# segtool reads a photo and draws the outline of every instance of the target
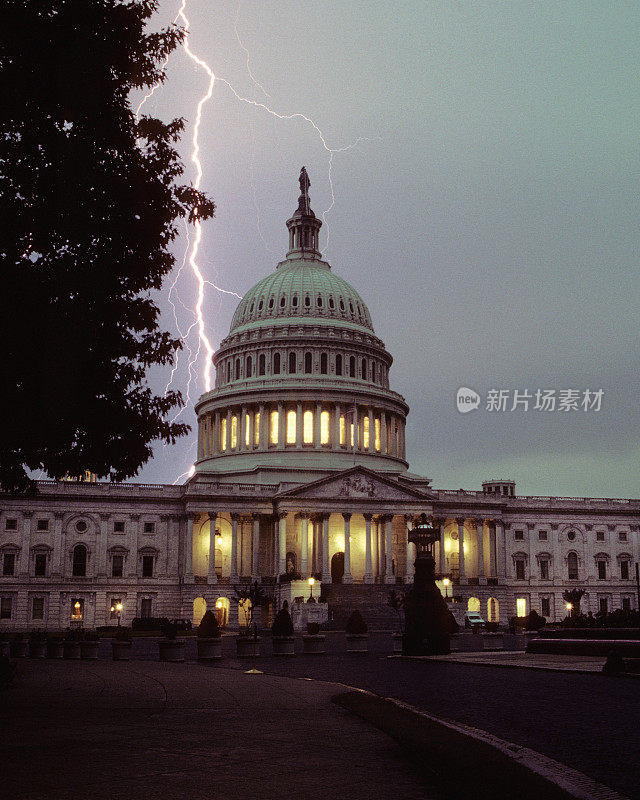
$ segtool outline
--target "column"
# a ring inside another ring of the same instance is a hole
[[[301,565],[300,570],[302,578],[305,579],[308,577],[308,517],[302,514],[301,518]]]
[[[16,543],[20,548],[14,567],[14,574],[22,579],[26,579],[29,574],[29,562],[31,539],[31,524],[32,512],[23,512],[22,527],[22,536],[18,536]],[[57,513],[55,517],[57,521]]]
[[[340,449],[340,422],[341,408],[339,404],[336,404],[334,410],[333,440],[332,445],[333,449]]]
[[[445,541],[445,518],[434,519],[434,524],[439,525],[439,571],[440,575],[446,575],[446,564]]]
[[[230,583],[237,583],[239,579],[238,570],[238,527],[239,515],[234,513],[235,514],[231,514],[232,523],[231,544],[231,556],[230,579]]]
[[[395,583],[395,576],[393,575],[392,552],[392,524],[393,516],[388,514],[385,518],[386,531],[385,529],[385,543],[386,565],[385,584],[391,584]]]
[[[186,527],[185,550],[185,584],[194,584],[193,565],[193,530],[195,514],[188,514],[186,519],[187,523]],[[130,552],[129,558],[134,560],[134,564],[137,560],[137,551]]]
[[[553,523],[550,525],[553,551],[553,577],[554,585],[562,584],[563,574],[562,576],[561,551],[559,537],[558,523]],[[556,609],[556,614],[558,614],[559,609]]]
[[[303,445],[303,407],[301,402],[297,402],[296,421],[296,447],[300,449]]]
[[[385,547],[384,522],[384,517],[380,516],[377,523],[379,559],[379,576],[382,577],[385,570],[386,558]]]
[[[351,513],[343,513],[344,525],[344,568],[343,583],[353,583],[353,577],[351,573],[350,546],[350,525]]]
[[[481,519],[476,521],[477,523],[477,547],[478,569],[478,574],[479,584],[482,584],[486,585],[484,562],[483,532],[484,521]]]
[[[245,405],[242,405],[240,413],[240,423],[238,427],[238,432],[239,440],[238,445],[238,450],[243,451],[247,449],[246,442],[246,432],[248,429],[248,418]]]
[[[325,514],[322,517],[322,582],[330,582],[331,578],[329,556],[329,515]]]
[[[98,578],[106,578],[108,573],[107,570],[107,543],[110,526],[109,524],[110,514],[106,513],[100,513],[100,528],[99,537],[96,543],[96,552],[95,573]]]
[[[286,513],[280,513],[278,516],[278,563],[279,575],[286,573]]]
[[[255,411],[254,407],[251,407],[248,417],[249,431],[249,449],[251,450],[255,449]]]
[[[369,453],[375,453],[375,425],[373,408],[370,406],[368,415],[369,419]]]
[[[229,453],[231,449],[231,417],[232,419],[231,409],[227,409],[226,428],[226,452]]]
[[[278,403],[278,440],[277,449],[284,449],[285,445],[285,441],[286,429],[284,407],[282,403]]]
[[[496,569],[496,539],[495,522],[490,520],[489,525],[489,578],[495,579],[497,574]]]
[[[460,584],[466,584],[467,582],[465,565],[464,542],[464,518],[457,518],[458,528],[459,561],[459,580]]]
[[[314,418],[314,448],[317,449],[321,448],[321,415],[322,407],[321,403],[316,403],[316,406]]]
[[[215,546],[215,531],[217,519],[217,512],[209,512],[209,527],[210,531],[209,552],[208,569],[207,584],[217,584]]]
[[[264,404],[259,404],[259,449],[266,450],[268,446],[268,421],[265,416],[265,408]]]
[[[496,549],[496,557],[497,563],[496,574],[499,583],[502,578],[503,582],[507,574],[505,570],[506,562],[504,524],[502,520],[496,520],[495,523]],[[554,553],[554,570],[555,568],[555,551]]]
[[[387,431],[386,412],[382,411],[380,419],[381,431],[381,453],[386,454],[387,452]]]
[[[365,525],[365,566],[364,583],[371,584],[374,582],[372,567],[372,553],[371,530],[372,513],[364,513]]]
[[[251,572],[252,582],[260,581],[259,568],[258,562],[259,558],[259,534],[260,516],[257,514],[253,514],[252,517],[253,524],[252,531],[252,567]]]
[[[354,401],[353,412],[353,417],[354,439],[354,444],[352,449],[358,450],[360,445],[359,439],[358,420],[358,412],[357,405]],[[348,431],[346,435],[350,436],[350,431]],[[350,439],[348,444],[351,445]]]
[[[406,550],[406,559],[405,582],[408,584],[413,583],[415,569],[416,547],[414,543],[409,542],[408,537],[413,523],[413,519],[412,515],[405,515],[404,518],[405,522]]]
[[[221,451],[220,442],[220,412],[216,410],[214,420],[214,428],[213,449],[213,453],[216,454]]]
[[[372,531],[372,535],[373,551],[372,555],[373,561],[373,565],[374,583],[376,578],[380,576],[380,558],[379,535],[379,522],[377,516],[374,520],[374,527]]]

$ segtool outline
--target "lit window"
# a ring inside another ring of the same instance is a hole
[[[118,619],[122,613],[122,602],[121,598],[112,598],[110,608],[110,620]]]
[[[526,617],[526,598],[516,598],[516,615],[519,617]]]
[[[278,411],[272,411],[270,415],[270,440],[271,444],[276,445],[278,444]]]
[[[381,432],[380,419],[376,418],[374,422],[375,424],[375,450],[379,452],[381,449]]]
[[[321,436],[321,444],[325,445],[329,444],[329,412],[325,411],[322,411],[320,416]]]
[[[354,423],[350,423],[350,446],[353,447],[355,446],[355,432]]]
[[[227,420],[225,416],[221,421],[220,440],[220,447],[221,451],[226,451],[227,441]]]
[[[313,413],[310,411],[305,411],[303,415],[303,442],[306,444],[313,444]]]
[[[369,446],[369,417],[365,416],[363,420],[363,449],[368,450]]]
[[[260,422],[260,412],[255,412],[254,433],[254,445],[259,446]]]
[[[296,417],[297,419],[296,411],[292,410],[287,413],[287,439],[286,437],[287,444],[296,444]]]
[[[346,430],[345,417],[341,414],[339,422],[339,440],[340,446],[344,446],[346,443]]]
[[[250,427],[249,420],[250,418],[248,414],[244,414],[245,436],[245,447],[248,448],[250,447]]]
[[[231,449],[236,449],[238,444],[237,425],[238,421],[236,415],[233,415],[231,419],[231,444],[230,442]]]
[[[71,604],[71,619],[77,621],[83,619],[84,601],[83,599],[72,599]]]

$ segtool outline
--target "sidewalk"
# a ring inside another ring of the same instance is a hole
[[[464,664],[483,665],[532,669],[537,670],[561,672],[594,673],[602,673],[602,668],[606,659],[602,656],[586,656],[528,653],[521,651],[479,651],[481,652],[461,653],[454,652],[445,656],[390,656],[390,658],[399,658],[410,660],[440,661]],[[628,673],[622,677],[639,678],[639,674]]]
[[[246,800],[283,797],[364,800],[394,798],[442,800],[437,791],[426,784],[392,739],[329,700],[340,688],[335,684],[265,675],[246,675],[239,670],[190,664],[171,664],[156,662],[62,661],[21,659],[14,685],[0,695],[0,716],[3,722],[2,773],[2,800],[86,800],[124,800],[187,797],[191,800]]]

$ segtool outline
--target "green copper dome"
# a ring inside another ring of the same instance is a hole
[[[328,264],[316,258],[292,258],[280,263],[276,271],[262,280],[246,293],[235,312],[230,329],[232,333],[279,321],[289,324],[300,322],[344,322],[373,331],[373,327],[368,309],[360,296],[347,281],[332,272]]]

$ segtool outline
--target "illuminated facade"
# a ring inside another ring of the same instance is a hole
[[[406,531],[426,519],[441,529],[435,553],[443,594],[456,599],[455,610],[479,610],[485,619],[506,622],[510,616],[535,610],[553,620],[566,614],[561,592],[573,586],[586,589],[582,610],[636,608],[633,564],[639,560],[640,501],[517,496],[512,481],[488,481],[479,492],[435,490],[429,479],[409,473],[405,455],[406,401],[389,387],[390,355],[375,333],[369,312],[360,295],[323,260],[317,246],[321,223],[309,208],[308,177],[303,169],[298,207],[287,223],[290,247],[283,262],[245,295],[214,358],[215,386],[198,400],[198,456],[193,477],[183,486],[39,481],[39,495],[30,499],[0,498],[0,628],[65,628],[72,622],[94,627],[143,616],[198,617],[215,605],[232,626],[241,622],[232,586],[254,579],[275,586],[286,572],[317,577],[330,604],[342,602],[336,584],[348,584],[350,594],[377,596],[384,607],[387,586],[412,582],[414,555]]]

